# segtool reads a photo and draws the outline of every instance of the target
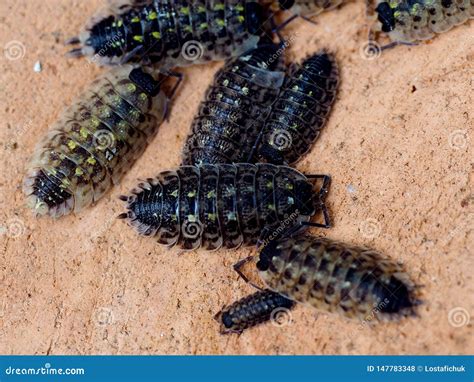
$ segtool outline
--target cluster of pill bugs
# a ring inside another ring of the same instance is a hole
[[[305,175],[291,167],[312,147],[325,124],[337,95],[339,72],[335,56],[327,50],[321,50],[298,63],[285,65],[283,54],[285,42],[280,33],[288,22],[297,17],[306,19],[342,4],[344,0],[122,0],[112,0],[108,8],[93,18],[83,32],[66,42],[74,46],[68,56],[86,56],[97,64],[115,66],[109,72],[97,79],[83,95],[67,109],[38,145],[28,168],[24,183],[27,202],[37,215],[49,215],[55,218],[81,210],[97,202],[123,175],[140,156],[164,119],[169,117],[174,94],[180,83],[181,74],[171,71],[176,67],[226,59],[225,65],[217,73],[198,109],[182,151],[182,165],[141,182],[129,195],[121,197],[127,208],[119,217],[127,220],[140,234],[154,237],[160,244],[191,250],[257,246],[260,254],[243,261],[254,264],[261,284],[258,291],[222,309],[216,316],[223,333],[238,332],[271,319],[276,309],[291,309],[297,302],[352,318],[363,319],[375,311],[381,320],[414,315],[419,301],[419,290],[400,265],[371,250],[304,234],[305,227],[329,228],[330,218],[325,202],[331,178],[325,174]],[[389,45],[417,43],[474,17],[473,0],[378,0],[375,9],[377,20],[371,31],[386,33],[391,40]],[[274,15],[287,9],[294,14],[281,24],[276,24]],[[195,60],[189,60],[185,55],[197,47],[203,50]],[[250,281],[241,271],[242,261],[234,267],[244,279]]]

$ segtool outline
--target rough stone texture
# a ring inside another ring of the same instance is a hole
[[[75,34],[99,5],[99,0],[46,1],[3,0],[0,9],[0,45],[19,40],[25,47],[24,57],[13,61],[0,56],[0,151],[1,165],[0,192],[0,353],[71,354],[296,354],[444,354],[473,353],[472,322],[458,328],[449,323],[449,312],[461,325],[463,317],[454,308],[463,308],[468,315],[474,312],[473,260],[474,174],[473,152],[474,22],[469,22],[416,47],[398,47],[369,62],[359,53],[367,34],[364,2],[355,2],[318,17],[316,26],[298,19],[283,32],[294,39],[288,50],[288,59],[299,59],[325,46],[336,52],[341,68],[342,86],[330,120],[314,149],[297,167],[306,173],[330,173],[334,182],[328,199],[335,228],[313,232],[376,248],[388,256],[404,262],[414,279],[424,286],[424,300],[419,317],[396,323],[364,325],[299,306],[293,312],[293,324],[280,328],[267,324],[237,336],[219,336],[217,323],[211,318],[224,305],[253,291],[231,270],[231,264],[255,251],[251,248],[211,253],[201,251],[183,254],[177,249],[166,250],[149,239],[139,237],[121,221],[114,218],[123,208],[117,197],[135,186],[137,177],[146,177],[179,164],[181,147],[196,108],[220,63],[184,69],[186,76],[169,121],[161,127],[158,136],[120,184],[96,206],[84,212],[55,221],[33,218],[24,205],[20,186],[24,168],[37,140],[62,111],[102,70],[82,60],[65,59],[62,40]],[[40,74],[33,70],[37,60],[43,65]]]

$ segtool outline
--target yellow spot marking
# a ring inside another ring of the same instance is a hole
[[[140,18],[139,17],[135,17],[131,19],[131,22],[135,23],[140,22]]]
[[[241,15],[239,15],[238,17],[237,15],[237,20],[239,23],[243,23],[245,21],[245,17]]]
[[[192,222],[197,222],[197,219],[195,215],[188,215],[187,219],[189,220],[187,221],[194,223]]]
[[[292,90],[294,91],[298,91],[299,89],[298,85],[294,85],[296,86],[293,86]]]
[[[226,25],[225,20],[221,19],[216,19],[216,22],[219,27],[224,27]]]
[[[216,194],[214,190],[213,191],[209,191],[207,195],[207,198],[212,198],[216,196]]]
[[[80,176],[84,174],[81,168],[77,167],[75,170],[75,175]]]
[[[179,9],[179,12],[185,15],[189,15],[190,14],[190,10],[189,7],[183,7]]]
[[[226,78],[223,82],[224,87],[225,86],[228,86],[229,82],[228,78],[227,80]]]
[[[143,36],[137,35],[133,36],[133,38],[134,40],[139,42],[143,42],[144,40]]]
[[[67,142],[67,144],[70,150],[72,150],[76,148],[77,146],[75,142],[71,140]]]
[[[185,25],[184,30],[189,33],[191,33],[193,30],[191,26],[189,25]]]
[[[86,162],[91,165],[95,165],[96,163],[96,159],[92,156],[88,158]]]
[[[208,213],[208,219],[212,221],[215,221],[217,217],[217,215],[212,213]]]
[[[275,211],[275,206],[272,204],[268,204],[268,206],[267,206],[269,210]]]
[[[146,101],[148,98],[146,94],[144,93],[140,93],[139,98],[141,101]]]
[[[100,125],[100,121],[96,118],[94,117],[93,116],[90,120],[91,125],[94,127],[98,127]]]
[[[154,32],[152,32],[152,37],[156,39],[161,39],[161,33],[156,31]]]
[[[194,191],[192,191],[188,193],[187,196],[191,198],[195,197],[196,196],[196,192]]]
[[[81,137],[86,138],[87,138],[87,137],[89,134],[88,130],[86,128],[82,127],[81,127],[79,132],[81,136]]]
[[[119,27],[123,26],[123,21],[121,19],[117,22],[117,26]]]
[[[207,29],[208,27],[208,23],[201,23],[199,27],[201,29]]]
[[[268,183],[267,181],[266,187],[269,188],[273,188],[273,182],[269,181]]]
[[[239,4],[235,6],[235,8],[238,12],[242,12],[244,9],[243,5]]]
[[[286,189],[291,190],[293,189],[293,185],[291,183],[287,183],[286,185]]]
[[[135,84],[131,83],[130,82],[127,86],[127,91],[131,93],[135,92],[137,88]]]
[[[214,8],[215,11],[224,10],[225,8],[225,7],[224,3],[219,3],[215,5]]]
[[[197,12],[200,13],[204,13],[206,12],[206,8],[204,6],[200,5],[199,7],[198,5]]]
[[[151,12],[147,17],[148,20],[153,20],[157,19],[157,13],[155,12]]]
[[[176,191],[173,191],[170,195],[174,197],[177,197],[178,195],[178,190],[174,190]]]

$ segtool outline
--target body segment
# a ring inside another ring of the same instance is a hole
[[[162,81],[167,77],[160,75],[153,76],[144,70],[127,65],[116,69],[98,78],[78,100],[68,108],[37,146],[30,162],[24,182],[24,190],[30,207],[39,215],[48,214],[54,217],[65,215],[72,211],[77,212],[97,201],[113,184],[117,184],[123,175],[143,152],[148,142],[152,139],[164,117],[168,103]]]
[[[304,224],[317,224],[308,222],[311,217],[321,210],[327,214],[324,202],[327,191],[326,185],[318,192],[313,191],[313,185],[307,177],[295,170],[288,167],[265,164],[243,164],[221,165],[183,166],[175,170],[162,172],[155,178],[143,183],[128,196],[122,197],[127,204],[127,212],[119,216],[127,219],[142,234],[156,237],[159,243],[170,246],[177,245],[185,249],[195,249],[201,246],[208,250],[214,250],[221,247],[236,248],[242,245],[255,245],[264,233],[272,233],[279,227],[286,229]]]

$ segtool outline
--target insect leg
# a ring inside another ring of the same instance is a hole
[[[392,48],[399,45],[414,46],[419,45],[418,43],[412,42],[395,41],[390,43],[389,43],[381,47],[381,51]]]
[[[245,282],[249,284],[258,290],[262,291],[263,289],[255,284],[249,280],[247,276],[241,271],[242,266],[249,262],[253,260],[254,256],[249,256],[234,264],[233,267],[234,270],[244,281]]]

